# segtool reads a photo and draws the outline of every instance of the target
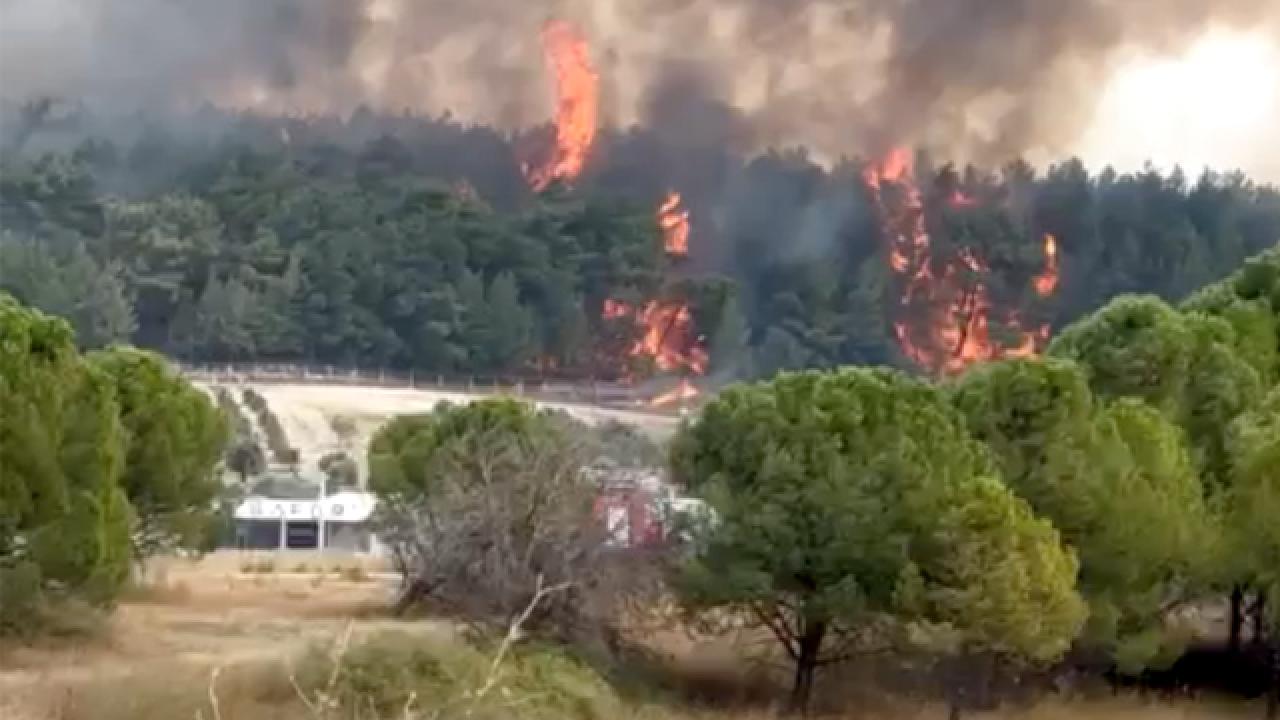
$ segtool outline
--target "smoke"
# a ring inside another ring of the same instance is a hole
[[[122,107],[193,107],[205,102],[272,113],[346,113],[363,104],[381,110],[444,113],[513,130],[543,122],[552,112],[537,30],[551,16],[575,21],[589,37],[604,86],[602,117],[612,125],[654,124],[680,138],[754,146],[806,144],[825,157],[878,151],[903,141],[943,149],[951,157],[981,159],[1065,147],[1083,132],[1107,76],[1131,52],[1180,50],[1211,26],[1263,29],[1280,37],[1280,3],[1270,0],[690,0],[154,0],[0,0],[0,93],[9,101],[48,95]]]

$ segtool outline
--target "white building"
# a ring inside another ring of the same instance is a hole
[[[261,483],[254,488],[255,492],[245,497],[234,511],[236,546],[246,549],[333,549],[354,552],[377,552],[377,542],[370,523],[376,504],[375,496],[371,493],[345,490],[325,495],[322,484],[293,480]]]

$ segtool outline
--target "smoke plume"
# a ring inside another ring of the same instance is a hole
[[[127,107],[215,105],[290,114],[348,112],[363,104],[379,110],[443,113],[512,130],[543,122],[553,111],[539,44],[539,27],[551,16],[572,21],[589,37],[604,89],[602,119],[614,125],[671,123],[670,129],[755,146],[804,144],[831,158],[844,153],[873,153],[902,142],[943,148],[953,157],[990,158],[1066,145],[1080,134],[1107,76],[1127,52],[1180,49],[1212,25],[1280,32],[1280,4],[1273,0],[687,0],[186,0],[0,0],[0,91],[7,100],[52,96]]]

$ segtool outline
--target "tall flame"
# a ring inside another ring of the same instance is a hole
[[[681,207],[682,198],[679,193],[671,191],[658,210],[658,221],[662,231],[666,254],[682,257],[687,255],[689,250],[690,218],[689,211]]]
[[[681,371],[699,375],[706,373],[709,357],[703,345],[703,338],[697,335],[694,328],[692,314],[686,304],[676,302],[653,300],[640,309],[618,300],[609,299],[604,302],[603,317],[610,320],[629,318],[635,322],[641,332],[628,352],[631,357],[651,358],[658,369],[667,372]]]
[[[1056,238],[1051,234],[1046,234],[1044,240],[1045,267],[1042,273],[1036,276],[1034,280],[1034,286],[1037,294],[1044,298],[1053,294],[1059,281],[1058,259]]]
[[[564,20],[551,20],[545,24],[542,34],[545,57],[554,77],[556,100],[555,129],[555,148],[549,160],[535,168],[525,167],[526,178],[535,190],[542,190],[554,180],[570,181],[580,176],[595,139],[598,123],[599,77],[591,61],[588,43],[578,28]]]
[[[923,196],[915,183],[912,157],[906,148],[894,148],[879,164],[866,167],[863,176],[882,217],[889,243],[888,264],[902,287],[893,329],[902,352],[916,364],[936,374],[955,374],[974,363],[1007,357],[1034,356],[1049,339],[1050,328],[1047,324],[1030,331],[1024,329],[1019,311],[994,308],[985,280],[990,271],[984,259],[968,248],[961,249],[951,258],[934,257],[925,223]],[[1055,237],[1045,236],[1046,267],[1033,281],[1038,296],[1047,297],[1056,289],[1059,277]],[[952,190],[945,201],[953,208],[975,207],[978,201],[958,190]],[[891,184],[900,192],[893,202],[886,202],[883,190]],[[1001,339],[993,338],[991,318],[995,317]]]

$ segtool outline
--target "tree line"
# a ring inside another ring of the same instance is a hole
[[[86,348],[124,340],[180,358],[202,361],[279,361],[374,366],[438,373],[527,375],[558,373],[570,378],[644,376],[653,366],[627,355],[644,329],[631,316],[605,317],[606,299],[638,306],[658,297],[688,304],[716,375],[766,378],[778,370],[863,363],[910,367],[893,337],[903,289],[887,267],[885,234],[863,178],[867,162],[852,158],[825,169],[800,149],[749,155],[713,138],[696,147],[671,147],[653,130],[606,131],[576,186],[532,194],[519,175],[520,140],[448,120],[360,115],[347,119],[206,118],[181,129],[141,122],[137,131],[60,142],[35,142],[0,159],[0,287],[32,305],[71,319]],[[1153,293],[1171,302],[1220,277],[1280,238],[1280,193],[1237,174],[1089,171],[1076,159],[1039,172],[1017,161],[994,172],[945,165],[922,155],[916,169],[939,267],[962,251],[980,256],[990,271],[980,278],[994,303],[1022,310],[1024,325],[1063,327],[1123,292]],[[668,190],[680,190],[692,219],[691,255],[684,259],[665,256],[654,209]],[[1059,241],[1062,281],[1050,298],[1035,298],[1028,280],[1042,265],[1042,237],[1048,232]],[[959,190],[976,203],[950,208],[945,200]]]
[[[1269,718],[1280,700],[1280,325],[1280,248],[1274,248],[1173,307],[1153,295],[1123,295],[1062,331],[1042,358],[1003,360],[974,367],[957,378],[934,382],[888,368],[857,367],[784,373],[724,390],[678,432],[670,447],[671,475],[710,509],[687,517],[680,544],[664,557],[665,582],[694,619],[733,618],[771,633],[794,668],[792,708],[806,707],[822,668],[868,654],[898,653],[931,660],[943,678],[954,714],[976,705],[997,673],[1058,665],[1131,677],[1171,667],[1201,630],[1198,610],[1219,601],[1231,604],[1229,651],[1259,673],[1254,692],[1270,689]],[[527,605],[545,580],[580,593],[548,604],[542,617],[562,636],[583,625],[582,608],[598,609],[601,588],[624,594],[631,586],[601,568],[617,560],[601,549],[591,480],[565,469],[580,452],[582,432],[564,418],[504,399],[398,419],[377,433],[370,448],[371,486],[382,499],[388,539],[399,552],[409,595],[457,601],[481,617],[509,618]],[[1241,628],[1247,621],[1255,630],[1246,644]]]
[[[226,420],[206,396],[183,380],[156,354],[125,347],[113,347],[83,355],[77,350],[70,323],[26,307],[0,292],[0,636],[39,632],[58,606],[74,602],[109,607],[138,562],[154,554],[182,547],[201,548],[209,528],[210,514],[221,485],[214,473],[227,437]]]

